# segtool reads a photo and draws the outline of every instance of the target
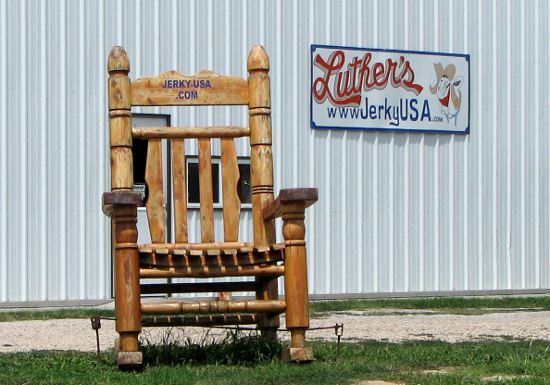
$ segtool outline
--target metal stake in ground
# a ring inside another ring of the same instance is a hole
[[[340,346],[341,338],[343,334],[344,324],[342,323],[336,323],[334,328],[335,330],[335,334],[337,337],[337,358],[341,357],[340,356]]]
[[[95,330],[96,335],[97,355],[97,362],[99,363],[101,359],[100,354],[99,330],[101,326],[100,316],[92,316],[91,319],[92,328]]]

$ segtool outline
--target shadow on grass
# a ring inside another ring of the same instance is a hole
[[[253,332],[246,333],[240,330],[228,331],[226,335],[217,339],[210,339],[207,334],[199,343],[188,338],[184,339],[173,338],[172,332],[167,332],[162,338],[160,342],[154,343],[145,338],[142,348],[144,359],[144,364],[148,366],[192,364],[241,365],[250,366],[278,359],[282,350],[282,344],[278,339],[266,338]]]

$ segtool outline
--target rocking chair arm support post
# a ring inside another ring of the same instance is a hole
[[[305,344],[305,334],[309,326],[308,296],[307,265],[305,234],[305,209],[318,200],[318,190],[314,188],[304,188],[300,189],[283,189],[275,200],[266,206],[262,212],[264,221],[272,220],[277,217],[282,217],[283,223],[283,233],[285,246],[284,253],[285,275],[285,292],[293,294],[285,296],[286,304],[286,325],[291,333],[291,339],[290,346],[283,351],[283,359],[293,361],[307,361],[312,359],[312,349]]]
[[[129,191],[105,192],[102,198],[103,212],[112,219],[114,232],[113,237],[115,256],[115,291],[116,329],[120,336],[120,351],[118,357],[119,367],[124,368],[139,367],[142,363],[142,355],[139,351],[138,336],[141,330],[140,288],[139,277],[139,258],[137,240],[138,236],[137,227],[137,208],[142,202],[141,193]]]

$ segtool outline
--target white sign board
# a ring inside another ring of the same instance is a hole
[[[439,53],[312,45],[311,52],[311,127],[317,129],[351,129],[451,133],[469,133],[470,99],[470,77],[469,54],[459,54]]]

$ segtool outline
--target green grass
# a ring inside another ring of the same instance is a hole
[[[442,313],[465,314],[478,314],[506,310],[550,310],[550,296],[537,296],[535,297],[434,297],[399,299],[377,299],[367,300],[363,299],[327,301],[313,301],[310,305],[310,310],[313,315],[326,312],[360,310],[397,309],[431,310]]]
[[[102,363],[96,364],[94,354],[67,352],[41,352],[10,354],[0,354],[0,384],[12,385],[73,384],[225,384],[356,384],[369,379],[374,379],[424,385],[449,384],[491,384],[482,378],[499,375],[513,377],[497,384],[546,385],[550,382],[550,342],[492,342],[452,344],[440,342],[412,342],[401,344],[370,342],[342,345],[339,357],[335,343],[314,344],[317,359],[314,363],[306,365],[284,364],[267,356],[261,360],[243,361],[239,364],[208,363],[200,364],[171,362],[167,364],[156,363],[146,367],[141,373],[126,373],[116,370],[114,354],[104,355]],[[441,368],[448,373],[432,374],[423,371]],[[160,352],[147,351],[154,362],[156,354],[164,354]],[[255,344],[247,347],[255,350]]]
[[[39,352],[8,354],[0,354],[0,381],[1,385],[47,384],[242,384],[357,384],[370,378],[411,384],[432,385],[484,384],[550,385],[550,343],[541,341],[501,342],[494,341],[453,344],[441,342],[410,342],[399,344],[368,342],[342,345],[338,356],[335,343],[314,343],[316,361],[308,365],[291,365],[280,363],[277,358],[282,348],[279,342],[267,341],[254,337],[229,335],[226,339],[213,344],[197,344],[187,341],[177,344],[166,340],[160,345],[144,346],[146,368],[140,373],[125,373],[117,370],[113,353],[104,354],[102,363],[95,363],[95,354],[72,352]],[[319,301],[310,303],[312,314],[321,315],[325,312],[357,310],[398,309],[433,310],[439,312],[461,313],[486,312],[496,309],[515,309],[550,310],[550,297],[495,297],[398,299]],[[113,317],[113,312],[109,310],[81,309],[61,309],[63,310],[0,312],[0,321],[63,318],[86,318],[98,314],[104,317]],[[501,376],[505,380],[490,382],[486,378]]]
[[[400,299],[362,299],[314,301],[310,302],[310,311],[313,316],[328,312],[358,310],[399,309],[429,310],[442,313],[465,314],[480,314],[505,310],[524,310],[529,309],[534,311],[545,310],[550,310],[550,296],[520,297],[435,297]],[[99,315],[103,317],[114,317],[114,310],[101,310],[90,308],[77,308],[71,309],[12,311],[0,311],[0,322],[13,321],[70,318],[89,318],[94,315]]]
[[[85,308],[75,308],[73,309],[38,310],[7,311],[0,312],[0,322],[31,320],[64,319],[62,318],[89,318],[95,315],[99,315],[102,317],[107,317],[109,318],[114,317],[114,310],[104,310]]]

